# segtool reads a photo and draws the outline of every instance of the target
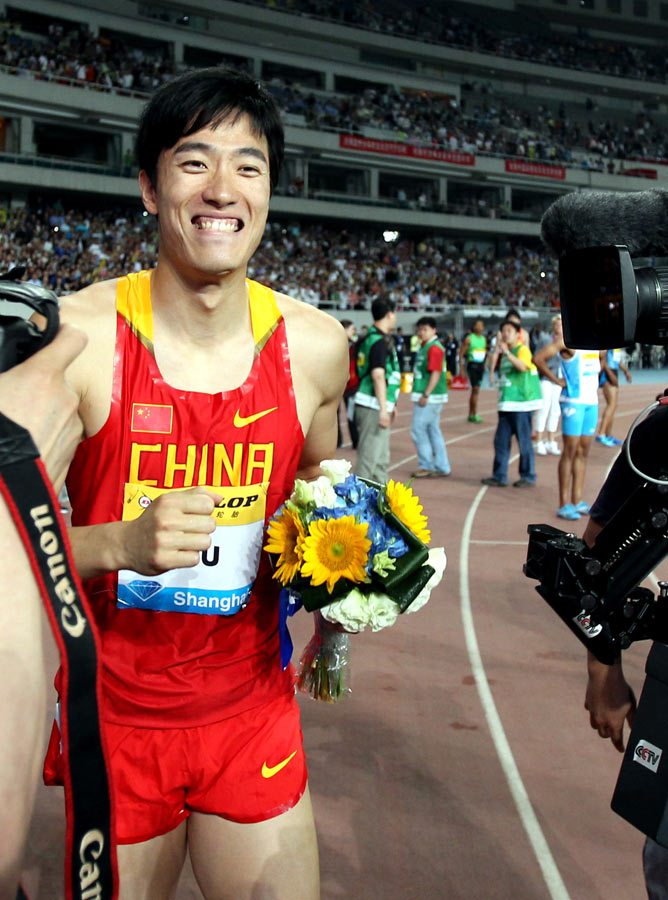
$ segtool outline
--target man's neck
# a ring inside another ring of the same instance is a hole
[[[220,277],[204,278],[198,273],[191,277],[164,263],[159,262],[151,278],[151,300],[154,317],[159,319],[161,327],[176,334],[180,339],[198,344],[217,343],[223,338],[246,333],[250,327],[250,319],[245,272],[239,271]]]

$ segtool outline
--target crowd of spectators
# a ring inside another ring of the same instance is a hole
[[[371,0],[360,3],[348,0],[240,0],[246,3],[312,16],[388,34],[505,57],[572,69],[659,83],[668,82],[668,64],[662,47],[639,46],[580,34],[564,34],[545,28],[539,30],[536,25],[505,13],[505,20],[515,26],[515,34],[506,27],[490,26],[485,10],[478,6],[478,18],[473,12],[468,16],[448,10],[447,3],[395,4]]]
[[[539,252],[517,244],[502,256],[438,239],[402,237],[390,243],[377,233],[347,230],[315,224],[273,222],[267,225],[265,236],[248,269],[251,277],[318,307],[342,309],[369,309],[375,296],[389,295],[401,310],[434,310],[444,305],[551,306],[557,302],[558,284],[555,264]],[[3,272],[19,264],[26,267],[26,279],[66,294],[93,282],[154,266],[157,256],[157,233],[154,219],[134,208],[97,211],[66,210],[58,204],[33,208],[0,208],[0,264]]]
[[[389,139],[482,155],[507,156],[579,166],[610,172],[623,170],[623,160],[668,160],[667,130],[645,113],[623,120],[597,116],[593,100],[588,111],[574,104],[567,110],[563,102],[551,109],[540,104],[535,110],[520,110],[507,96],[495,95],[489,85],[483,86],[483,96],[467,97],[468,85],[464,84],[460,103],[453,98],[401,92],[390,86],[384,89],[368,88],[356,94],[319,92],[275,78],[269,84],[288,117],[301,117],[308,128],[358,132],[370,129],[386,133]],[[93,37],[85,25],[52,23],[41,39],[25,36],[14,22],[0,22],[0,64],[19,75],[30,73],[45,78],[146,94],[175,74],[175,64],[157,50],[152,54],[107,36]],[[453,34],[470,31],[460,22]],[[410,11],[404,12],[410,21],[415,15]]]
[[[3,20],[0,24],[0,64],[9,68],[19,75],[31,73],[50,80],[64,80],[111,89],[148,93],[175,74],[174,63],[157,51],[151,54],[141,49],[128,46],[124,41],[104,36],[93,37],[86,26],[73,23],[68,29],[56,21],[49,26],[48,33],[41,38],[25,36],[17,23]]]
[[[274,79],[268,84],[287,114],[302,116],[306,125],[315,129],[360,132],[370,128],[386,131],[388,139],[480,155],[503,156],[581,166],[611,173],[624,170],[623,161],[628,159],[668,160],[668,140],[665,130],[646,113],[640,113],[623,121],[601,116],[595,100],[567,109],[563,101],[551,108],[543,104],[524,110],[515,107],[509,97],[495,94],[490,86],[484,86],[484,93],[468,98],[465,84],[461,100],[418,93],[403,93],[390,86],[384,89],[368,88],[355,95],[320,94]]]

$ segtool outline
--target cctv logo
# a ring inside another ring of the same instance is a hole
[[[662,749],[657,747],[645,740],[641,739],[638,743],[633,754],[633,760],[647,768],[654,773],[657,772],[662,754]]]
[[[573,618],[573,621],[582,632],[589,638],[596,637],[603,629],[602,625],[595,623],[591,618],[590,614],[583,610]]]

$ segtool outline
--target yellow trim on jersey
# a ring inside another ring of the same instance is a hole
[[[118,280],[116,305],[117,311],[124,318],[135,335],[152,351],[153,337],[153,324],[151,298],[151,270],[143,270],[137,273],[131,273]],[[257,353],[261,350],[275,330],[282,317],[277,305],[273,289],[247,278],[246,283],[248,290],[252,332]]]
[[[151,271],[143,270],[138,273],[131,273],[118,280],[116,308],[118,313],[123,316],[134,333],[144,344],[152,347],[153,337],[153,326],[150,287],[151,281]]]

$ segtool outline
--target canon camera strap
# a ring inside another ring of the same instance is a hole
[[[64,782],[67,821],[65,867],[65,893],[67,900],[116,900],[117,882],[115,847],[112,838],[112,818],[109,784],[99,720],[99,685],[97,640],[88,605],[71,557],[71,550],[57,500],[36,447],[28,431],[0,413],[0,489],[26,551],[60,652],[62,681],[61,714],[61,738],[65,763]]]

